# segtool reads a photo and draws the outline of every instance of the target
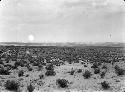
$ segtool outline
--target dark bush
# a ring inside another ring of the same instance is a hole
[[[98,66],[98,63],[92,63],[94,64],[90,67],[93,68],[98,68],[99,64]]]
[[[3,66],[6,67],[7,70],[11,70],[12,69],[12,65],[11,64],[7,64]]]
[[[105,81],[101,83],[101,85],[104,90],[108,90],[110,87],[110,85]]]
[[[84,67],[87,67],[87,65],[84,65]]]
[[[38,76],[40,77],[38,78],[43,79],[44,77],[44,75],[42,74]]]
[[[19,83],[13,80],[7,80],[4,86],[5,86],[6,89],[12,91],[17,91],[19,87]]]
[[[4,65],[2,64],[4,64],[2,60],[0,58],[0,64]]]
[[[29,77],[29,74],[28,74],[24,77]]]
[[[24,63],[20,61],[18,61],[14,63],[14,67],[16,70],[18,66],[24,67]]]
[[[42,70],[43,69],[43,65],[39,64],[38,67],[38,71]]]
[[[100,78],[104,78],[106,73],[107,72],[101,72],[100,76],[102,77]]]
[[[27,86],[27,88],[28,92],[33,92],[35,88],[34,86],[30,84],[30,85]]]
[[[64,79],[58,79],[57,78],[56,83],[60,88],[67,88],[68,86],[68,82],[69,84],[68,80]]]
[[[90,71],[86,70],[83,74],[84,78],[87,79],[91,77],[92,75]]]
[[[24,76],[24,71],[22,70],[20,70],[18,74],[19,77]]]
[[[94,70],[94,74],[99,74],[100,73],[100,69],[99,68],[95,68]]]
[[[118,76],[121,76],[125,74],[125,70],[121,68],[117,65],[115,67],[115,71]]]
[[[56,74],[54,70],[47,70],[45,74],[47,76],[55,76]]]
[[[107,67],[108,66],[104,65],[103,64],[102,69],[107,69]]]
[[[46,66],[46,70],[54,70],[54,66],[51,64]]]
[[[80,73],[82,72],[82,69],[78,69],[77,72]]]
[[[28,69],[28,71],[32,71],[33,70],[30,66]]]
[[[29,65],[25,66],[27,67],[28,71],[32,71],[33,70],[31,66]]]
[[[74,75],[75,71],[76,70],[71,70],[70,73],[70,75]]]
[[[9,75],[10,74],[9,70],[4,68],[0,68],[0,75]]]

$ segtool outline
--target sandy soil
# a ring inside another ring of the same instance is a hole
[[[39,71],[38,72],[37,67],[32,66],[33,70],[34,71],[27,71],[27,69],[23,67],[17,67],[20,69],[15,70],[14,69],[10,75],[1,75],[0,78],[0,82],[1,92],[8,92],[3,85],[4,85],[4,82],[9,79],[10,80],[15,80],[19,81],[21,86],[20,89],[22,92],[26,92],[26,86],[27,86],[31,83],[35,88],[34,92],[99,92],[124,92],[125,90],[125,76],[117,76],[114,69],[114,68],[115,67],[110,64],[106,63],[105,64],[107,67],[107,71],[104,78],[101,78],[99,74],[94,74],[94,69],[91,68],[92,64],[88,63],[83,64],[79,63],[70,64],[66,63],[63,65],[59,66],[55,66],[54,69],[56,73],[56,75],[54,76],[46,76],[45,74],[46,70],[44,66],[43,69]],[[64,79],[68,80],[69,84],[68,83],[68,88],[64,89],[65,88],[59,88],[55,81],[58,79]],[[101,86],[101,82],[104,82],[102,81],[106,81],[109,83],[110,87],[110,89],[108,90],[103,90]],[[90,78],[86,79],[83,76],[83,72],[87,71],[85,70],[89,70],[90,71],[92,75]],[[125,69],[125,65],[124,61],[123,61],[113,64],[115,65],[119,65],[121,68]],[[23,70],[25,71],[24,76],[20,77],[18,77],[18,72],[19,70]],[[44,78],[42,79],[39,78],[39,74],[40,75],[43,74],[44,76]],[[75,71],[73,75],[70,75],[70,71],[73,70]],[[99,65],[101,72],[104,71],[106,70],[101,68],[103,64],[100,67]],[[77,69],[82,69],[82,72],[80,73],[76,72],[79,70]],[[87,67],[83,66],[86,65],[87,65]],[[101,91],[102,90],[104,91]]]

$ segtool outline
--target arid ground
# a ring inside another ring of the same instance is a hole
[[[95,92],[93,91],[98,92],[98,91],[103,92],[125,92],[125,56],[124,54],[125,52],[123,47],[101,46],[83,46],[85,47],[77,46],[72,47],[62,46],[5,46],[1,45],[0,48],[0,92],[7,92],[11,91],[18,92]]]

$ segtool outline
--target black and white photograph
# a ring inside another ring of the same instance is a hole
[[[125,0],[0,0],[0,92],[125,92]]]

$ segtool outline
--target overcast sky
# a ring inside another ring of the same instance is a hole
[[[1,0],[0,5],[0,42],[5,42],[9,41],[18,42],[111,42],[109,41],[116,42],[121,42],[125,41],[125,31],[125,4],[123,0]]]

